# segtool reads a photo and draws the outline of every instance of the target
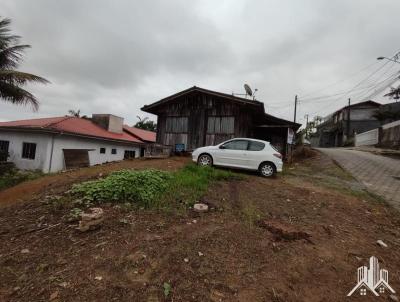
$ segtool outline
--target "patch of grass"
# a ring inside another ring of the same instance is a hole
[[[38,170],[32,171],[19,170],[15,168],[14,168],[0,176],[0,191],[9,188],[25,181],[32,180],[40,177],[44,175],[44,173]]]
[[[81,196],[83,200],[87,200],[91,202],[100,202],[131,203],[144,208],[162,208],[167,209],[173,206],[182,205],[185,207],[193,205],[207,190],[211,182],[224,180],[241,179],[239,175],[230,171],[217,169],[208,167],[200,167],[194,164],[190,164],[175,172],[168,172],[150,169],[141,171],[129,170],[124,170],[112,173],[107,177],[103,179],[86,182],[74,185],[71,191],[72,194]]]
[[[257,208],[253,202],[249,201],[247,201],[243,207],[242,209],[242,213],[243,221],[247,226],[252,227],[256,224],[257,221],[259,221],[262,215],[262,212]]]
[[[166,205],[173,203],[179,203],[184,205],[191,206],[203,196],[212,182],[220,181],[237,180],[242,179],[243,176],[228,170],[217,169],[210,167],[201,167],[194,164],[189,164],[182,169],[174,173],[167,193],[165,196]]]

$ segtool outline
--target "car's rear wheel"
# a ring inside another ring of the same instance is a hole
[[[269,177],[273,176],[275,172],[275,168],[273,164],[268,162],[261,164],[259,170],[260,174],[264,177]]]
[[[203,154],[199,156],[198,160],[198,164],[201,166],[212,166],[212,159],[210,155],[206,154]]]

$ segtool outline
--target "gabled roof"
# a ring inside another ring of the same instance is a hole
[[[131,127],[127,125],[124,125],[123,128],[125,131],[143,141],[152,142],[156,142],[156,132],[146,130],[134,127]]]
[[[247,105],[254,106],[254,108],[258,113],[262,120],[271,121],[274,123],[287,126],[291,126],[297,130],[301,125],[293,122],[276,117],[266,113],[265,114],[264,103],[256,100],[239,97],[229,94],[214,91],[202,88],[195,86],[190,88],[169,96],[149,105],[145,105],[140,109],[146,112],[157,114],[157,108],[184,95],[194,92],[199,92],[219,97],[224,98],[231,101]]]
[[[67,116],[62,117],[57,117],[23,120],[7,122],[0,122],[0,129],[31,130],[76,135],[107,140],[114,140],[132,143],[143,143],[140,139],[124,131],[121,133],[116,133],[108,131],[94,123],[89,119]]]
[[[344,109],[356,107],[364,105],[371,105],[375,107],[379,107],[383,105],[381,104],[371,100],[369,100],[367,101],[351,104],[350,106],[348,105],[341,108],[335,111],[332,115],[332,116],[338,112],[339,112]]]
[[[214,91],[202,88],[195,86],[192,87],[177,93],[169,96],[149,105],[146,105],[141,108],[141,110],[154,114],[156,111],[155,109],[161,105],[162,105],[181,96],[197,91],[200,92],[228,99],[232,101],[250,105],[264,107],[263,103],[255,100],[238,97],[233,95]]]

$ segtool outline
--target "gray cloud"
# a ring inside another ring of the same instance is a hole
[[[68,109],[81,109],[86,115],[95,112],[109,112],[123,116],[132,124],[140,113],[140,107],[183,89],[196,85],[225,92],[241,92],[243,83],[247,82],[259,89],[258,98],[266,103],[266,109],[285,118],[292,118],[293,110],[292,105],[295,94],[305,95],[339,80],[373,62],[378,55],[391,55],[400,48],[396,38],[400,28],[397,18],[400,2],[392,0],[321,1],[317,0],[265,1],[215,1],[153,0],[149,1],[63,0],[56,1],[48,0],[3,0],[2,15],[13,19],[13,31],[23,37],[22,42],[32,44],[32,49],[28,51],[22,69],[48,78],[53,83],[46,86],[29,86],[42,102],[39,113],[33,113],[29,108],[17,107],[1,103],[0,120],[5,120],[66,114]],[[314,103],[305,101],[300,105],[299,116],[319,110],[318,114],[326,114],[347,102],[343,99],[329,99]],[[366,74],[360,73],[359,78],[355,77],[318,94],[333,94],[344,89],[348,89]]]

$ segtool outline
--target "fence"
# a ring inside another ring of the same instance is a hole
[[[379,142],[379,128],[377,128],[372,130],[358,134],[355,135],[355,146],[368,146],[377,145]]]
[[[386,124],[380,127],[366,132],[355,135],[355,146],[373,146],[378,145],[379,147],[390,148],[396,148],[396,149],[400,148],[400,120],[394,122]]]

